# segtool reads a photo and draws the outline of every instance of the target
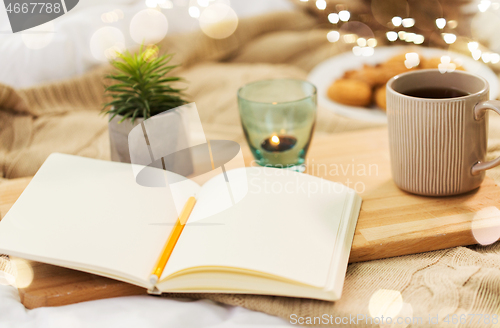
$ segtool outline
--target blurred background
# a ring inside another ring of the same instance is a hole
[[[371,0],[355,0],[349,1],[327,0],[113,0],[106,1],[90,0],[80,0],[77,6],[66,14],[52,21],[28,30],[12,34],[4,6],[0,6],[0,82],[16,87],[21,88],[78,75],[113,58],[117,51],[136,48],[140,43],[157,43],[167,36],[199,30],[211,38],[222,39],[228,38],[236,30],[239,20],[278,11],[304,11],[317,19],[317,27],[325,31],[325,41],[333,43],[342,51],[352,51],[357,56],[372,56],[374,47],[390,44],[413,44],[431,47],[445,48],[467,54],[476,60],[495,65],[500,61],[500,39],[495,36],[500,27],[500,2],[491,0]]]

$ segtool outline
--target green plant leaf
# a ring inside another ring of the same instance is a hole
[[[123,115],[122,121],[125,119],[130,118],[132,122],[137,118],[141,116],[146,119],[154,115],[164,111],[187,103],[184,99],[183,89],[171,86],[170,83],[182,83],[186,81],[179,77],[166,75],[172,70],[179,66],[177,65],[168,65],[174,54],[167,54],[159,56],[156,58],[150,57],[146,58],[145,54],[148,49],[141,45],[139,51],[133,54],[128,51],[118,54],[117,59],[111,62],[112,66],[115,68],[115,72],[104,76],[113,83],[105,87],[105,93],[113,99],[104,104],[102,112],[110,115],[111,119],[117,115]]]

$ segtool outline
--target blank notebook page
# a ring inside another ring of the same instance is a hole
[[[200,266],[222,266],[243,268],[271,274],[322,288],[326,284],[341,218],[343,215],[347,216],[350,209],[345,209],[348,189],[341,185],[307,175],[290,172],[288,176],[281,176],[274,174],[267,176],[263,172],[273,172],[277,169],[251,168],[248,172],[248,193],[239,203],[224,211],[206,219],[200,220],[186,226],[166,267],[163,277],[182,269]],[[211,205],[203,201],[203,195],[221,193],[227,188],[223,179],[216,178],[207,182],[199,192],[200,198],[195,207],[200,211]],[[324,187],[313,194],[307,188],[321,187],[322,183]],[[228,172],[229,181],[238,170]],[[251,170],[259,170],[260,174],[254,175]]]
[[[126,164],[89,159],[70,155],[52,154],[44,164],[25,191],[0,224],[0,254],[3,250],[11,255],[14,250],[16,256],[48,262],[73,263],[74,268],[100,270],[136,281],[146,281],[177,217],[168,188],[152,188],[140,186],[136,183],[130,164]],[[190,187],[184,190],[186,199],[200,187],[193,183]]]

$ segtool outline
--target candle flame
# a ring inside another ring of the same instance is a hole
[[[274,134],[271,138],[271,142],[276,145],[279,145],[280,141],[279,137],[275,135]]]

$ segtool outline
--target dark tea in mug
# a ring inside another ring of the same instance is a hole
[[[461,97],[469,95],[470,93],[457,89],[453,88],[441,87],[425,87],[423,88],[419,88],[413,89],[403,92],[406,95],[419,98],[435,99],[439,99],[452,98]]]

